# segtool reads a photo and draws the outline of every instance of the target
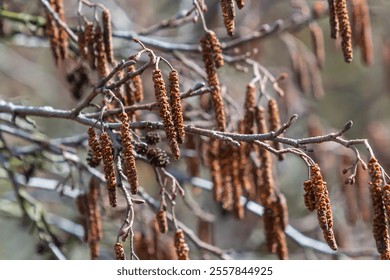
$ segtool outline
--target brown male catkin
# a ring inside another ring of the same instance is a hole
[[[233,202],[233,210],[234,214],[237,219],[243,219],[244,217],[244,207],[241,202],[242,188],[243,190],[242,185],[240,180],[239,171],[240,173],[239,163],[240,159],[239,148],[233,147],[231,168],[232,174]]]
[[[86,193],[82,193],[77,196],[75,202],[76,202],[76,206],[78,211],[81,216],[81,224],[84,230],[84,234],[83,239],[85,242],[88,242],[88,239],[90,235],[89,231],[88,218],[88,198]]]
[[[361,19],[362,23],[361,48],[361,53],[364,64],[368,65],[368,66],[372,64],[373,60],[373,46],[372,31],[369,10],[366,0],[362,0],[360,4],[361,14],[362,18]]]
[[[383,199],[383,193],[382,186],[383,182],[382,177],[383,179],[381,168],[376,158],[371,157],[368,164],[368,168],[370,177],[370,190],[372,202],[373,212],[373,235],[376,242],[377,251],[381,254],[381,259],[390,259],[390,246],[388,228],[388,221],[386,217],[386,211]]]
[[[333,39],[337,39],[338,38],[339,30],[339,22],[338,17],[336,11],[336,1],[338,0],[328,0],[329,12],[330,33],[330,37]]]
[[[221,172],[222,184],[221,205],[223,210],[230,211],[233,209],[233,190],[232,165],[231,160],[232,146],[228,144],[222,143],[220,146],[219,154],[220,172]]]
[[[344,57],[345,62],[349,63],[353,60],[352,38],[351,26],[350,25],[347,7],[346,0],[335,0],[335,5],[336,3],[335,9],[340,27],[341,45]]]
[[[90,127],[88,130],[88,144],[91,150],[91,153],[92,157],[91,157],[89,162],[88,162],[91,167],[96,167],[100,164],[102,157],[102,152],[98,139],[97,135],[94,129],[95,128]]]
[[[234,19],[235,17],[235,9],[233,0],[221,0],[221,4],[222,14],[224,20],[224,24],[226,29],[229,36],[233,36],[235,27]]]
[[[88,199],[90,207],[94,209],[93,212],[94,217],[93,218],[94,226],[96,230],[97,238],[97,240],[101,240],[103,236],[102,223],[99,205],[98,206],[99,194],[99,181],[96,177],[92,177],[89,183],[89,188]]]
[[[138,75],[131,78],[131,83],[132,85],[131,90],[132,90],[135,102],[141,102],[144,98],[143,87],[142,80],[140,75]],[[135,71],[135,66],[133,65],[131,65],[128,69],[129,72],[131,72]]]
[[[113,149],[111,141],[109,136],[107,132],[103,132],[100,136],[100,143],[102,150],[102,156],[104,168],[104,173],[106,181],[108,194],[109,198],[109,202],[112,207],[117,207],[116,186],[116,182],[115,169],[113,155]]]
[[[85,31],[80,28],[77,32],[77,42],[80,54],[80,55],[83,59],[87,59],[88,56],[87,51],[85,36]]]
[[[220,145],[221,145],[219,141],[215,139],[210,139],[210,143],[209,145],[207,154],[208,154],[210,173],[211,173],[211,177],[213,184],[213,197],[216,202],[220,202],[222,198],[222,188],[223,190],[222,181],[221,168],[219,158],[219,150]]]
[[[317,23],[313,22],[309,26],[312,44],[314,51],[314,52],[316,59],[317,65],[320,69],[323,68],[324,63],[325,59],[325,55],[324,38],[322,29]]]
[[[57,25],[59,38],[58,36],[58,44],[60,56],[62,61],[67,59],[68,57],[68,35],[64,28],[58,24]],[[50,2],[54,2],[52,5],[54,9],[57,13],[60,20],[64,22],[65,20],[63,2],[62,0],[56,0]]]
[[[104,43],[106,56],[109,63],[113,64],[114,62],[114,57],[112,39],[112,35],[111,16],[110,12],[108,9],[104,9],[102,13],[102,18]]]
[[[94,24],[91,22],[87,22],[84,27],[85,31],[85,41],[87,49],[87,53],[89,65],[91,69],[95,69],[96,67],[96,63],[95,48],[94,43],[95,45],[95,31]]]
[[[311,180],[306,180],[304,183],[304,190],[305,192],[304,197],[304,201],[306,208],[310,211],[314,211],[316,208],[315,203],[315,190],[313,184]]]
[[[190,176],[192,177],[196,177],[199,175],[200,169],[200,160],[197,151],[197,145],[196,140],[194,135],[188,135],[186,138],[185,144],[185,148],[188,150],[193,152],[193,155],[191,155],[185,158],[186,162],[187,170]]]
[[[280,128],[280,117],[279,112],[278,105],[275,99],[270,99],[268,103],[269,126],[269,130],[274,132]],[[273,148],[277,150],[281,150],[283,147],[281,143],[279,142],[273,141],[272,144]],[[278,154],[278,158],[279,160],[283,160],[284,159],[284,155],[282,154]]]
[[[386,213],[388,221],[390,221],[390,185],[388,184],[383,187],[383,203],[386,210]]]
[[[55,21],[54,20],[52,16],[48,13],[46,15],[46,23],[45,30],[46,34],[49,38],[51,52],[55,62],[55,65],[58,66],[61,56],[59,48],[59,31]]]
[[[214,60],[215,66],[217,68],[219,68],[223,66],[224,65],[224,61],[222,53],[222,48],[220,42],[215,33],[211,30],[209,30],[206,34],[207,39],[210,44]]]
[[[160,116],[163,121],[165,131],[169,146],[171,151],[173,155],[176,160],[180,158],[180,152],[177,140],[176,134],[176,130],[172,119],[172,115],[169,104],[166,90],[165,83],[162,77],[161,70],[156,68],[153,72],[153,80],[156,100],[159,105],[160,109]]]
[[[179,76],[178,72],[174,69],[169,74],[169,80],[170,100],[170,104],[172,115],[173,122],[176,130],[177,142],[181,145],[184,141],[185,135],[183,115],[181,103],[179,83]]]
[[[133,143],[132,145],[133,138],[130,131],[130,127],[128,115],[124,111],[119,115],[121,122],[121,128],[120,126],[123,160],[125,169],[124,170],[130,185],[130,189],[132,194],[137,194],[139,186],[138,185],[138,176],[135,161],[135,157],[133,153]]]
[[[99,78],[103,78],[107,76],[109,72],[105,50],[104,40],[103,39],[103,35],[101,27],[98,24],[95,30],[95,32],[94,41],[95,39],[95,45],[96,65],[99,76]]]
[[[332,250],[337,250],[337,246],[333,230],[333,217],[329,197],[328,191],[326,186],[326,182],[324,182],[319,166],[316,164],[310,167],[310,174],[312,183],[314,188],[317,214],[317,218],[320,226],[323,232],[324,238],[328,245]]]
[[[185,239],[184,234],[182,229],[179,229],[175,232],[174,243],[176,250],[177,255],[179,260],[189,260],[189,255],[188,257],[189,252],[189,248],[187,244],[185,243]]]
[[[211,96],[213,108],[217,124],[217,129],[220,131],[226,131],[226,119],[224,110],[224,106],[221,93],[219,81],[214,60],[214,56],[210,40],[206,34],[200,41],[202,52],[202,56],[207,76],[208,85],[212,88]]]
[[[118,242],[116,244],[115,242],[114,248],[115,256],[116,260],[126,260],[126,256],[124,251],[123,244]]]
[[[160,233],[167,233],[168,231],[168,225],[167,221],[166,212],[165,211],[161,209],[156,213],[156,217],[155,218],[157,222]]]

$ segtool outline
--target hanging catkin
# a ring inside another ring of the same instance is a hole
[[[122,147],[123,159],[125,170],[124,170],[128,180],[132,194],[137,194],[139,186],[138,185],[138,176],[135,161],[135,157],[133,153],[133,147],[132,143],[133,139],[130,130],[129,118],[125,112],[122,112],[119,116],[121,120],[121,137]]]
[[[185,238],[182,229],[178,229],[175,233],[174,244],[176,249],[177,255],[179,260],[189,260],[189,256],[188,255],[189,251],[189,247],[188,246],[185,242]]]
[[[213,108],[217,124],[217,129],[220,131],[226,131],[226,119],[225,115],[223,102],[221,94],[219,80],[217,75],[216,68],[214,60],[214,54],[212,48],[211,43],[207,35],[200,40],[202,52],[203,61],[204,63],[207,76],[208,85],[212,88],[211,96]]]
[[[97,135],[94,129],[95,128],[90,127],[88,130],[88,144],[91,150],[91,157],[88,159],[90,159],[88,162],[91,167],[96,167],[99,165],[102,158],[102,151],[98,140]]]
[[[280,120],[279,111],[277,103],[275,99],[270,99],[268,103],[269,124],[269,130],[274,132],[280,128]],[[279,142],[274,141],[273,140],[272,145],[276,150],[280,150],[283,148],[281,143]],[[279,160],[283,160],[284,159],[284,155],[282,154],[278,154],[278,158]]]
[[[100,143],[102,150],[102,155],[104,167],[104,172],[107,185],[107,189],[109,198],[110,205],[113,207],[117,206],[116,188],[115,165],[114,167],[113,151],[112,144],[110,140],[109,136],[107,132],[103,132],[100,136]]]
[[[221,0],[221,4],[222,14],[224,20],[224,24],[227,31],[228,35],[233,36],[235,27],[234,21],[235,15],[235,9],[233,0]]]
[[[83,59],[87,59],[88,57],[86,44],[85,35],[85,31],[81,29],[81,26],[80,28],[77,32],[78,40],[77,42],[80,54],[80,55]]]
[[[377,251],[381,254],[381,259],[388,260],[390,259],[390,249],[388,227],[388,221],[386,218],[386,211],[383,199],[383,195],[382,184],[383,184],[382,177],[383,179],[381,168],[378,163],[376,158],[372,157],[369,161],[368,168],[370,177],[370,190],[372,202],[373,212],[373,235],[376,242]]]
[[[59,48],[59,31],[55,21],[54,20],[52,16],[48,13],[46,15],[46,23],[45,30],[46,34],[49,38],[50,43],[50,47],[55,63],[56,67],[59,63],[59,61],[61,56]]]
[[[113,64],[114,63],[114,59],[112,39],[112,34],[111,17],[110,12],[108,9],[104,9],[102,13],[103,33],[105,49],[106,56],[109,63]]]
[[[220,202],[222,197],[222,183],[221,168],[219,160],[219,153],[220,145],[221,145],[219,141],[215,139],[210,139],[210,143],[208,149],[208,156],[211,176],[213,184],[213,197],[216,202]]]
[[[135,102],[140,102],[144,99],[143,88],[142,80],[140,75],[138,75],[131,78],[131,86],[132,84],[131,90],[134,97]],[[135,71],[135,67],[136,66],[132,65],[128,68],[128,72],[131,72]]]
[[[94,43],[95,45],[95,31],[94,24],[91,22],[87,22],[84,27],[85,29],[85,44],[86,42],[88,61],[91,69],[95,69],[96,67],[96,63],[95,48]]]
[[[309,25],[312,43],[317,64],[318,67],[321,68],[323,67],[325,59],[325,55],[324,38],[322,28],[316,23],[314,22]]]
[[[333,219],[329,196],[325,181],[324,181],[319,167],[316,163],[315,165],[310,167],[311,180],[314,188],[314,192],[317,212],[317,216],[319,224],[323,232],[324,238],[327,243],[332,250],[337,250],[337,246],[336,241],[334,237],[333,226]]]
[[[352,34],[349,19],[347,7],[346,0],[335,0],[336,5],[335,8],[340,28],[341,44],[345,62],[349,63],[351,62],[353,58],[352,41]]]
[[[373,48],[372,31],[369,10],[366,0],[362,0],[360,4],[361,14],[362,28],[361,33],[362,31],[361,39],[362,37],[361,46],[361,53],[363,62],[367,65],[371,65],[373,61]]]
[[[172,113],[172,117],[174,125],[176,130],[177,142],[181,144],[184,142],[185,135],[184,124],[182,109],[180,95],[179,80],[179,76],[177,71],[176,70],[172,70],[169,74],[169,78],[170,100],[170,105]]]
[[[174,124],[173,125],[172,115],[169,104],[165,84],[160,69],[155,69],[153,72],[153,80],[155,92],[156,100],[159,105],[160,109],[160,116],[163,121],[166,134],[169,146],[171,151],[173,155],[176,160],[180,158],[180,152],[178,144],[176,137],[176,132]]]
[[[330,33],[330,37],[333,39],[337,39],[338,38],[339,28],[339,22],[336,11],[336,1],[338,0],[328,0],[329,12]]]
[[[210,48],[211,47],[215,65],[216,68],[219,68],[223,66],[224,65],[224,61],[222,53],[222,48],[220,42],[215,33],[211,30],[209,30],[206,34],[207,40],[210,44]]]
[[[160,233],[167,233],[168,231],[168,225],[167,221],[166,212],[163,210],[159,210],[156,214],[156,219]]]
[[[126,260],[126,258],[124,250],[122,243],[117,242],[116,244],[115,242],[114,249],[116,260]]]
[[[58,40],[59,51],[61,59],[62,60],[66,60],[68,57],[68,35],[64,28],[58,24],[57,25],[59,38],[58,36]],[[52,5],[54,9],[58,15],[59,19],[64,22],[65,20],[63,2],[62,0],[61,0],[50,1],[53,3]]]
[[[108,68],[104,42],[103,34],[100,26],[98,25],[95,30],[95,37],[94,35],[95,44],[96,50],[95,48],[96,62],[97,69],[99,76],[99,78],[103,78],[107,76],[109,71]]]

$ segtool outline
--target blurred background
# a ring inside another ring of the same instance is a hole
[[[282,121],[287,121],[292,114],[299,114],[298,121],[286,134],[293,139],[319,133],[328,133],[339,129],[351,119],[355,126],[345,135],[348,139],[368,138],[379,161],[386,170],[390,170],[389,98],[390,94],[390,2],[383,0],[368,0],[368,4],[372,27],[373,60],[370,66],[362,62],[360,49],[355,48],[353,63],[348,64],[344,62],[340,48],[340,42],[330,39],[328,16],[322,16],[316,20],[324,35],[325,61],[321,70],[310,63],[314,57],[310,29],[306,26],[253,41],[223,53],[232,57],[252,50],[251,56],[275,76],[285,72],[289,75],[281,84],[286,96],[278,99]],[[61,109],[72,109],[78,102],[69,92],[70,87],[66,77],[74,68],[72,64],[55,67],[44,31],[37,24],[15,20],[16,15],[29,15],[44,18],[44,10],[40,1],[12,1],[2,0],[1,4],[0,63],[0,99],[14,103],[35,106],[50,106]],[[353,152],[332,142],[309,147],[315,152],[309,154],[319,162],[328,185],[332,207],[335,217],[335,233],[340,249],[339,254],[333,255],[300,245],[288,238],[289,259],[329,259],[333,258],[378,259],[372,232],[368,184],[344,185],[346,176],[341,173],[346,163],[353,160]],[[198,233],[199,219],[188,203],[196,205],[214,217],[208,240],[222,249],[232,249],[232,257],[238,259],[275,259],[275,255],[268,253],[265,247],[261,217],[249,212],[240,221],[225,213],[213,202],[211,193],[189,183],[184,160],[171,163],[168,170],[180,180],[185,189],[188,202],[178,199],[176,217]],[[39,226],[22,219],[22,213],[15,197],[12,185],[5,170],[0,167],[0,259],[50,259],[54,256],[41,239]],[[56,238],[57,244],[68,259],[89,259],[89,248],[82,240],[83,231],[73,198],[59,195],[57,191],[48,191],[31,188],[22,188],[36,204],[37,216],[43,210]],[[192,0],[142,0],[118,1],[94,1],[103,4],[112,11],[113,30],[140,33],[183,10],[192,8]],[[314,213],[308,213],[303,202],[303,183],[307,178],[307,168],[296,156],[288,155],[285,161],[276,163],[275,177],[278,185],[287,198],[290,224],[303,234],[316,240],[324,241]],[[326,8],[326,1],[304,1],[246,0],[244,9],[236,11],[236,37],[249,34],[264,24],[271,24],[280,19],[287,19],[305,7],[310,9],[315,2],[322,2]],[[10,163],[13,171],[23,173],[34,163],[37,168],[36,177],[49,179],[60,187],[69,173],[77,173],[77,167],[64,168],[61,163],[53,164],[42,158],[27,157],[22,159],[14,158]],[[218,71],[221,82],[229,95],[241,105],[244,99],[245,87],[252,78],[251,72],[246,73],[237,65],[229,64]],[[45,118],[32,118],[42,137],[57,138],[86,134],[86,127],[71,121]],[[176,28],[163,30],[145,36],[168,42],[197,44],[203,32],[200,21]],[[103,216],[104,239],[100,242],[102,259],[113,259],[112,247],[125,210],[114,212],[104,207]],[[207,0],[206,22],[222,42],[230,42],[223,24],[219,1]],[[165,57],[183,74],[182,92],[204,79],[185,66],[175,53],[154,49],[156,53]],[[147,193],[158,200],[158,186],[149,165],[139,162],[138,166],[141,184]],[[142,238],[151,239],[150,221],[154,214],[147,206],[137,206],[135,230],[143,233]],[[115,53],[118,60],[134,53],[139,47],[126,39],[114,38]],[[77,28],[77,1],[64,1],[66,21],[71,28]],[[155,100],[149,69],[143,76],[146,102]],[[192,258],[215,258],[197,249],[190,243]],[[6,135],[6,142],[16,147],[26,145],[26,141]],[[66,185],[83,190],[89,178],[78,181],[66,181]],[[181,53],[203,68],[203,64],[199,53]],[[296,53],[304,58],[299,70],[291,58]],[[209,181],[210,176],[207,168],[202,167],[198,176]],[[79,156],[84,160],[87,155],[86,149],[81,149]],[[363,158],[368,160],[364,147],[360,147]],[[173,239],[172,234],[165,237],[167,245]],[[306,75],[306,86],[300,79]]]

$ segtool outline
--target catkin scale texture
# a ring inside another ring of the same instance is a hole
[[[179,81],[179,75],[177,71],[176,70],[172,70],[169,74],[170,101],[170,105],[172,113],[172,117],[174,125],[176,130],[177,142],[181,144],[184,143],[185,133],[184,127],[184,123],[182,109],[180,96]]]
[[[102,150],[102,156],[104,168],[104,173],[106,181],[109,198],[110,205],[113,207],[117,207],[116,186],[116,182],[115,169],[113,155],[113,151],[112,144],[110,140],[110,138],[107,132],[103,132],[100,136],[100,143]]]

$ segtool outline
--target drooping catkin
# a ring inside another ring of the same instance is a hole
[[[370,190],[372,202],[373,212],[373,235],[376,242],[377,251],[381,254],[381,259],[390,259],[390,246],[387,220],[386,217],[386,211],[383,199],[383,195],[382,184],[383,184],[381,167],[378,163],[376,158],[372,157],[369,161],[368,167],[370,178]]]
[[[241,203],[242,187],[239,174],[240,170],[239,162],[240,160],[239,149],[235,147],[231,149],[233,150],[232,157],[231,169],[232,173],[232,180],[233,196],[232,201],[233,199],[233,211],[237,219],[243,219],[244,217],[244,207]]]
[[[99,76],[99,78],[102,78],[107,76],[109,72],[105,50],[104,40],[102,30],[101,28],[98,24],[95,30],[95,32],[94,41],[95,39],[95,45],[96,65]]]
[[[333,230],[333,217],[330,203],[329,198],[328,189],[327,191],[326,183],[323,179],[319,166],[316,164],[310,167],[310,174],[312,183],[315,190],[315,198],[317,214],[317,218],[320,226],[323,232],[324,238],[328,245],[332,250],[337,250],[337,246]]]
[[[335,0],[335,5],[336,3],[335,9],[340,27],[341,45],[344,57],[345,62],[349,63],[353,60],[352,38],[351,26],[350,25],[347,7],[346,0]]]
[[[80,27],[77,32],[77,37],[78,41],[77,42],[80,54],[80,55],[83,59],[87,59],[87,52],[85,36],[85,31],[80,28],[82,27]]]
[[[316,23],[314,22],[309,25],[312,43],[316,59],[317,65],[320,69],[323,67],[325,59],[325,55],[324,38],[322,28]]]
[[[250,83],[249,83],[246,88],[245,100],[244,105],[244,123],[243,121],[244,127],[244,133],[247,134],[253,134],[254,132],[254,112],[255,102],[256,88],[254,84]]]
[[[126,260],[126,256],[124,251],[123,244],[118,242],[116,244],[115,242],[114,249],[116,260]]]
[[[226,131],[226,119],[224,110],[224,106],[222,98],[218,76],[216,70],[216,66],[214,60],[214,56],[210,40],[206,34],[200,41],[202,52],[202,56],[206,71],[208,84],[212,89],[211,96],[213,108],[217,124],[217,129],[220,131]]]
[[[242,9],[245,5],[245,4],[244,0],[236,0],[237,7],[240,9]]]
[[[383,187],[383,203],[386,210],[386,213],[388,221],[390,222],[390,185],[388,184]]]
[[[55,62],[56,67],[59,63],[61,56],[59,48],[59,31],[55,21],[54,20],[52,16],[48,13],[47,12],[46,19],[46,25],[45,30],[46,34],[49,38],[51,52]]]
[[[160,116],[163,121],[166,135],[170,149],[173,155],[176,160],[180,158],[180,152],[177,140],[176,134],[176,130],[172,119],[172,115],[169,104],[166,90],[165,83],[162,77],[161,70],[156,68],[153,72],[153,80],[155,92],[156,100],[159,105],[160,109]]]
[[[271,253],[275,253],[276,252],[277,244],[275,238],[276,237],[275,232],[275,219],[272,207],[270,206],[264,208],[263,219],[264,228],[264,232],[267,250]]]
[[[124,166],[125,167],[124,171],[130,185],[130,189],[132,194],[137,194],[139,186],[138,185],[138,176],[135,161],[135,157],[133,153],[133,146],[132,144],[133,138],[130,131],[130,127],[128,115],[123,111],[119,116],[121,120],[121,136],[122,150]]]
[[[113,151],[112,142],[111,144],[110,138],[107,132],[103,132],[100,136],[100,143],[102,150],[102,156],[104,168],[104,172],[107,185],[107,189],[109,198],[110,205],[113,207],[117,206],[116,188],[115,165],[114,167]]]
[[[189,256],[188,255],[189,251],[189,247],[188,246],[185,242],[185,239],[184,234],[182,229],[179,229],[175,232],[174,243],[176,250],[177,255],[179,260],[189,260]]]
[[[199,175],[200,163],[199,156],[197,152],[197,148],[195,136],[194,135],[190,135],[186,137],[185,146],[186,149],[193,152],[193,154],[185,158],[186,162],[187,170],[190,176],[192,177],[196,177]]]
[[[68,35],[66,31],[61,26],[57,24],[59,39],[58,42],[59,51],[61,58],[61,60],[66,60],[68,57]],[[62,0],[55,0],[54,3],[54,9],[57,13],[60,20],[64,22],[65,20],[63,2]]]
[[[159,231],[162,233],[167,233],[168,231],[168,225],[167,221],[166,212],[165,211],[161,209],[156,214],[156,218],[155,216],[158,225]]]
[[[177,70],[173,69],[169,74],[169,78],[170,100],[170,105],[172,113],[172,117],[174,125],[176,130],[177,142],[181,145],[184,141],[185,135],[183,115],[180,96],[179,80],[179,76]]]
[[[98,205],[99,193],[99,182],[97,178],[96,177],[92,177],[89,183],[88,202],[88,211],[89,209],[88,215],[89,227],[91,235],[92,236],[88,239],[92,242],[92,241],[96,241],[96,242],[102,239],[103,232],[102,231],[102,224],[100,210]]]
[[[224,24],[226,29],[229,36],[233,36],[235,27],[234,19],[235,17],[235,9],[233,0],[221,0],[221,4],[222,14],[224,20]]]
[[[81,193],[83,194],[79,194],[76,198],[76,206],[78,211],[81,216],[81,223],[83,227],[84,231],[83,241],[88,242],[88,239],[90,235],[89,231],[88,218],[88,198],[86,193]]]
[[[212,180],[213,184],[213,197],[216,202],[221,202],[222,196],[222,190],[223,188],[222,183],[221,168],[219,160],[219,150],[220,144],[218,140],[214,139],[210,139],[210,143],[208,149],[208,154],[210,170]]]
[[[219,156],[220,170],[222,181],[222,186],[221,203],[222,209],[227,211],[231,211],[233,207],[233,184],[232,171],[233,173],[231,160],[232,152],[232,146],[228,144],[222,143],[220,145]]]
[[[304,197],[304,201],[306,208],[310,211],[314,211],[316,208],[315,199],[315,189],[311,180],[306,180],[304,183],[304,190],[305,192]]]
[[[144,99],[143,88],[142,80],[140,75],[138,75],[131,78],[131,82],[132,88],[131,86],[132,93],[134,97],[135,102],[140,102]],[[128,72],[132,72],[135,71],[135,67],[136,66],[132,65],[128,68]]]
[[[87,22],[84,27],[85,31],[85,40],[89,65],[91,69],[95,69],[96,67],[96,63],[95,48],[94,43],[95,45],[95,31],[94,24],[91,22]]]
[[[91,156],[89,159],[88,164],[92,167],[96,167],[99,165],[102,158],[102,152],[98,139],[97,135],[94,129],[95,128],[90,127],[88,130],[88,144],[91,150]]]
[[[219,68],[223,66],[224,65],[224,61],[222,53],[222,48],[220,42],[215,33],[211,30],[209,30],[206,34],[207,39],[210,44],[212,51],[213,56],[216,69],[217,68]]]
[[[369,188],[367,188],[367,183],[369,180],[369,176],[366,170],[365,170],[359,165],[357,170],[356,183],[357,183],[356,190],[358,201],[358,208],[360,215],[361,219],[366,223],[371,222],[372,218],[372,214],[370,202]]]
[[[110,12],[108,9],[104,9],[102,13],[103,34],[104,40],[105,51],[107,59],[110,64],[114,63],[114,59],[112,39],[112,34],[111,17]]]
[[[336,1],[338,0],[328,0],[329,12],[330,33],[330,37],[333,39],[337,39],[338,38],[339,30],[339,22],[338,17],[336,11]]]
[[[360,3],[362,27],[361,44],[361,53],[363,62],[367,65],[371,65],[373,61],[373,46],[372,31],[369,10],[366,0],[362,0]]]
[[[275,99],[270,99],[268,103],[269,124],[269,126],[270,131],[275,131],[280,128],[280,120],[279,111],[277,103]],[[274,141],[273,140],[272,145],[276,150],[281,150],[283,147],[281,143],[279,142]],[[284,155],[282,154],[278,154],[278,158],[279,160],[283,160],[284,159]]]

